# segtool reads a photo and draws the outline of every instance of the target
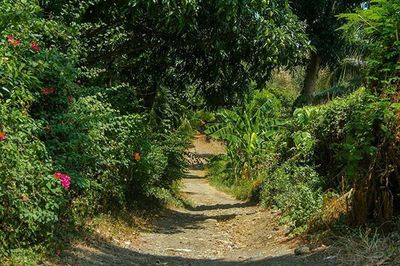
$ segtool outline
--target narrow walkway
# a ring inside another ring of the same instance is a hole
[[[191,204],[185,208],[169,210],[156,220],[152,232],[141,233],[135,246],[124,247],[105,242],[94,246],[81,245],[74,250],[76,265],[289,265],[325,265],[320,256],[298,257],[293,255],[293,244],[284,235],[284,228],[278,225],[276,214],[270,212],[248,203],[235,200],[231,196],[217,190],[208,184],[206,179],[205,158],[223,152],[223,148],[219,143],[207,140],[204,135],[197,134],[193,141],[193,145],[188,151],[201,158],[199,162],[194,162],[187,176],[183,181],[183,192]]]

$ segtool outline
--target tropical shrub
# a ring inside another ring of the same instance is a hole
[[[111,87],[85,86],[99,73],[84,67],[78,69],[78,58],[85,53],[75,48],[80,44],[75,25],[69,27],[47,16],[35,1],[2,1],[0,19],[0,152],[3,157],[0,162],[0,255],[21,254],[30,254],[31,248],[39,245],[46,249],[59,240],[67,241],[68,233],[98,211],[123,210],[142,205],[165,203],[176,197],[177,182],[184,174],[185,163],[183,155],[192,131],[191,127],[181,121],[175,108],[175,98],[167,93],[156,97],[157,101],[153,107],[155,115],[144,111],[128,83],[122,83]],[[85,81],[77,79],[81,74]]]
[[[291,147],[288,152],[281,153],[282,163],[278,162],[279,167],[272,172],[272,177],[281,171],[280,167],[285,167],[286,161],[293,161],[299,166],[313,167],[320,178],[319,189],[315,190],[335,192],[341,196],[350,191],[351,205],[344,208],[351,210],[350,221],[361,225],[369,221],[389,221],[393,215],[398,189],[395,172],[385,172],[389,164],[396,168],[397,164],[393,156],[398,152],[396,148],[396,119],[397,105],[391,103],[389,99],[383,99],[373,95],[363,88],[344,98],[334,100],[324,105],[302,108],[295,111],[291,120],[290,136],[288,142]],[[263,202],[270,203],[270,186],[274,187],[279,181],[270,184],[267,177],[263,198]],[[312,189],[313,185],[307,184],[307,188]],[[283,184],[288,183],[283,180]],[[379,207],[375,204],[379,202]]]
[[[29,116],[1,101],[0,106],[0,196],[0,255],[14,248],[24,248],[38,244],[47,245],[52,241],[59,222],[58,212],[66,205],[65,196],[69,193],[61,185],[59,181],[53,177],[54,168],[50,157],[43,142],[37,137],[41,130],[40,124],[33,120]]]
[[[396,173],[388,170],[388,166],[397,167],[396,157],[397,151],[396,144],[397,104],[392,104],[389,99],[383,99],[373,95],[362,88],[344,99],[333,101],[323,106],[306,108],[298,112],[307,112],[309,122],[305,123],[300,127],[308,128],[311,135],[318,141],[314,151],[314,161],[319,173],[327,178],[330,187],[347,191],[353,189],[353,199],[352,203],[353,223],[362,224],[370,220],[378,222],[391,220],[393,214],[394,204],[397,200],[395,196],[398,190]],[[380,202],[379,207],[371,202]]]
[[[54,21],[43,19],[40,14],[40,9],[37,4],[26,1],[1,1],[0,6],[2,12],[0,16],[0,133],[0,150],[2,157],[0,164],[0,214],[2,218],[0,222],[1,231],[0,236],[0,255],[9,254],[15,249],[39,246],[48,247],[53,243],[59,232],[59,226],[64,220],[60,214],[67,205],[71,177],[55,167],[45,144],[40,137],[43,133],[44,120],[33,119],[34,116],[40,116],[40,112],[33,106],[38,102],[46,103],[47,99],[56,95],[59,101],[66,100],[67,93],[64,88],[72,87],[75,71],[72,67],[75,59],[72,44],[70,52],[65,49],[62,53],[57,44],[69,44],[71,40],[69,33],[66,28]]]
[[[262,191],[260,197],[262,203],[266,206],[278,208],[283,211],[283,221],[291,223],[294,229],[295,229],[299,232],[303,231],[311,218],[321,211],[322,203],[322,196],[323,180],[313,168],[309,166],[301,166],[296,162],[291,160],[284,163],[272,171],[269,172],[262,187]]]
[[[383,179],[373,179],[381,169],[387,169],[386,160],[390,160],[390,165],[397,167],[393,155],[397,154],[396,145],[396,119],[397,105],[391,103],[389,99],[383,99],[370,93],[364,89],[360,89],[346,97],[337,99],[319,106],[310,106],[295,110],[292,115],[279,113],[280,107],[274,109],[274,105],[257,105],[258,92],[243,109],[224,111],[221,114],[224,119],[222,125],[214,125],[207,130],[214,136],[226,141],[228,150],[227,155],[212,162],[210,172],[211,181],[217,179],[228,187],[235,185],[248,186],[240,180],[252,178],[254,182],[253,190],[261,184],[260,200],[267,206],[274,206],[282,210],[284,220],[291,222],[298,232],[305,229],[308,221],[320,213],[325,192],[342,195],[350,191],[353,203],[345,208],[351,210],[353,216],[352,221],[356,223],[364,223],[369,220],[391,219],[397,198],[396,194],[398,190],[395,172],[387,172]],[[358,194],[359,189],[365,186],[372,190],[370,194]],[[376,209],[376,205],[367,202],[381,202],[383,208]],[[271,94],[265,93],[269,98],[268,103],[272,101]],[[253,106],[268,106],[267,110]],[[252,171],[248,176],[248,165]],[[246,137],[252,135],[253,139]]]
[[[398,1],[384,0],[372,0],[369,8],[356,10],[357,12],[350,14],[343,14],[339,17],[346,19],[346,24],[341,27],[347,33],[351,33],[356,32],[356,34],[352,34],[351,41],[365,50],[365,59],[367,64],[369,85],[375,90],[386,93],[393,93],[393,88],[399,90],[400,56],[400,41],[399,37],[400,19],[400,4]]]
[[[249,179],[255,178],[262,169],[268,166],[270,157],[269,153],[274,153],[274,145],[271,146],[272,140],[279,141],[279,134],[276,134],[278,129],[282,124],[281,103],[275,95],[267,90],[262,91],[256,91],[249,98],[244,106],[231,110],[226,109],[219,112],[216,117],[216,122],[208,127],[206,132],[215,138],[225,141],[227,146],[227,153],[229,165],[228,168],[232,169],[233,177],[237,180],[242,177]]]

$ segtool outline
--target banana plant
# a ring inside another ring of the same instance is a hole
[[[261,154],[266,152],[265,147],[266,142],[274,138],[278,132],[278,128],[283,125],[278,119],[276,114],[279,109],[279,101],[272,95],[266,99],[263,99],[263,102],[254,99],[245,104],[242,108],[238,108],[231,110],[223,110],[217,114],[217,120],[218,122],[208,128],[206,133],[217,139],[225,140],[227,147],[227,155],[232,167],[235,179],[242,177],[246,178],[250,178],[254,177],[253,168],[257,163],[257,159]]]

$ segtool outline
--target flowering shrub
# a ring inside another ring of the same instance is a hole
[[[17,247],[21,248],[37,244],[47,245],[53,240],[52,236],[59,222],[58,213],[63,208],[65,201],[62,192],[62,188],[51,175],[52,168],[50,159],[43,142],[36,137],[41,129],[39,124],[18,110],[0,101],[0,124],[8,134],[0,131],[0,151],[1,157],[0,166],[0,255]]]
[[[63,88],[59,96],[66,95],[73,86],[75,71],[72,67],[73,60],[67,58],[67,52],[63,53],[56,48],[48,48],[52,38],[63,39],[68,39],[66,28],[52,21],[43,19],[40,15],[40,10],[37,5],[28,1],[6,1],[0,3],[0,70],[0,153],[2,157],[0,163],[0,255],[8,254],[15,248],[31,247],[37,245],[46,246],[54,242],[56,230],[62,221],[62,213],[66,206],[68,194],[64,191],[70,188],[70,177],[62,176],[58,182],[52,175],[54,171],[51,159],[48,153],[48,149],[42,139],[44,120],[39,120],[40,112],[49,107],[41,98],[40,91],[45,97],[57,91],[52,87]],[[41,47],[35,39],[40,39]]]
[[[15,249],[41,246],[48,248],[57,239],[64,239],[67,231],[97,211],[107,211],[113,208],[124,209],[135,207],[142,201],[158,203],[172,198],[174,181],[183,176],[184,163],[183,152],[187,143],[187,130],[171,127],[168,118],[162,118],[152,125],[148,114],[144,113],[129,84],[123,84],[110,88],[84,87],[95,76],[76,67],[83,53],[75,27],[62,24],[41,10],[36,1],[23,0],[19,1],[5,0],[0,2],[0,89],[0,196],[0,256],[12,254]]]
[[[177,153],[170,152],[170,139],[162,140],[157,134],[151,133],[151,129],[145,122],[145,117],[141,115],[121,115],[107,104],[98,100],[96,96],[88,96],[80,98],[70,105],[70,109],[66,112],[53,117],[49,126],[53,137],[46,141],[49,152],[57,168],[67,171],[73,176],[76,203],[80,204],[80,208],[90,213],[97,209],[118,208],[128,208],[134,206],[142,199],[165,200],[166,193],[172,185],[173,181],[179,179],[183,173],[184,163],[171,164],[182,156],[186,141],[183,134],[172,137],[177,141],[173,144]],[[57,177],[61,177],[61,173],[56,173]]]

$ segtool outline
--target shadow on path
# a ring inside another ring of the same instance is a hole
[[[186,266],[195,266],[199,265],[214,266],[256,265],[287,266],[294,266],[298,265],[302,266],[311,265],[334,265],[327,262],[323,264],[321,254],[315,254],[305,257],[300,257],[292,255],[285,255],[283,256],[258,259],[257,258],[239,261],[228,261],[216,259],[198,259],[186,258],[177,251],[170,250],[171,253],[179,253],[166,256],[158,256],[139,252],[117,246],[107,242],[102,242],[101,245],[96,244],[96,250],[94,253],[93,249],[86,247],[76,247],[75,249],[79,255],[68,254],[68,264],[83,265],[155,265]]]
[[[153,227],[153,232],[157,233],[168,234],[174,234],[182,232],[186,229],[199,229],[203,227],[205,221],[211,219],[215,220],[219,222],[227,221],[235,218],[237,216],[234,214],[228,214],[212,215],[198,214],[186,213],[173,210],[167,210],[159,220],[154,222]]]

